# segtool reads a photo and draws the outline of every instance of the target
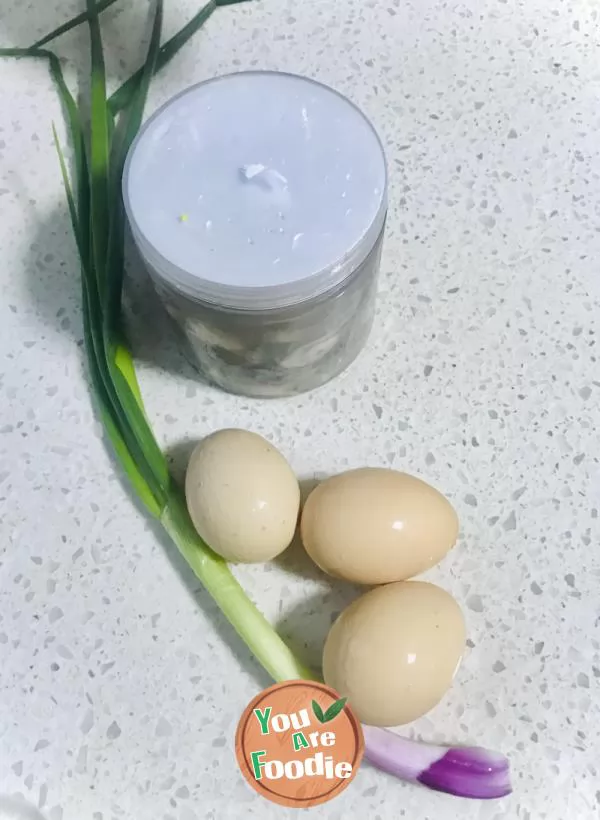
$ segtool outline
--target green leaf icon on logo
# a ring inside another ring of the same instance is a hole
[[[331,704],[324,714],[320,705],[314,700],[312,702],[312,708],[313,712],[320,723],[326,723],[335,719],[343,709],[347,701],[347,697],[343,697]]]

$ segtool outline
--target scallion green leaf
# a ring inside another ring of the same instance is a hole
[[[232,5],[249,1],[247,0],[210,0],[190,21],[160,48],[154,69],[155,73],[164,68],[178,52],[204,24],[219,6]],[[109,100],[110,109],[114,115],[128,106],[134,94],[141,77],[144,67],[142,67],[115,91]]]
[[[89,11],[85,11],[60,26],[34,43],[31,48],[39,48],[45,45],[76,27],[88,21],[89,17]],[[96,6],[96,13],[100,13],[116,3],[119,0],[99,0]]]
[[[103,379],[97,364],[90,320],[89,297],[85,277],[82,285],[83,300],[84,338],[90,364],[90,374],[102,421],[117,455],[136,492],[151,514],[158,518],[161,514],[162,510],[141,475],[120,433],[114,418],[112,403],[107,393]],[[85,258],[86,254],[81,245],[80,223],[64,157],[54,124],[52,128],[74,234],[81,258]]]
[[[110,146],[108,121],[111,116],[107,105],[105,65],[98,13],[94,0],[86,0],[91,49],[91,90],[90,163],[90,213],[92,229],[92,256],[101,295],[103,294],[106,265],[106,256],[108,241],[108,185]]]
[[[110,222],[108,242],[107,275],[107,295],[105,309],[105,316],[108,321],[114,321],[121,314],[121,301],[124,266],[123,252],[125,217],[121,192],[121,181],[126,155],[141,125],[149,87],[156,65],[160,42],[163,14],[163,0],[157,0],[150,42],[147,57],[129,106],[122,113],[113,141],[111,160],[111,172],[109,182],[110,212]],[[119,329],[116,324],[107,331],[111,332]]]

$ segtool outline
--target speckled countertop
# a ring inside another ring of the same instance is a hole
[[[402,784],[366,766],[342,798],[311,812],[315,818],[454,820],[587,820],[600,814],[600,463],[600,365],[597,361],[600,306],[600,6],[596,0],[342,0],[266,1],[220,11],[153,86],[149,110],[188,83],[233,69],[263,67],[306,73],[337,87],[361,105],[374,121],[387,148],[391,171],[391,200],[376,328],[362,357],[342,378],[311,395],[269,403],[232,398],[200,385],[182,357],[142,276],[132,271],[135,345],[150,416],[178,466],[184,463],[190,440],[227,424],[251,428],[273,439],[305,479],[365,463],[389,465],[417,473],[446,491],[461,512],[461,543],[430,576],[454,593],[467,611],[470,647],[453,690],[436,710],[406,731],[428,739],[488,745],[510,755],[516,793],[499,803],[469,803]],[[115,471],[92,413],[82,360],[77,263],[49,129],[62,115],[44,65],[4,62],[0,74],[0,354],[0,793],[22,793],[49,820],[182,820],[296,817],[296,813],[264,802],[245,785],[233,762],[233,732],[242,708],[268,680],[158,533],[135,507]],[[332,617],[356,592],[327,582],[294,550],[274,565],[238,569],[237,574],[273,622],[314,660]],[[1,41],[24,45],[73,14],[81,4],[59,0],[2,4]],[[111,78],[115,84],[139,58],[137,39],[145,24],[146,4],[137,1],[105,16]],[[72,82],[80,73],[87,45],[83,32],[64,37],[59,46]],[[174,31],[199,3],[170,2],[166,29]]]

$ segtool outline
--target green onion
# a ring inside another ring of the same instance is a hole
[[[107,97],[103,47],[98,14],[111,3],[88,0],[86,11],[27,49],[0,49],[0,56],[46,58],[64,107],[73,156],[73,185],[69,177],[66,161],[54,131],[67,202],[80,258],[85,342],[91,384],[98,411],[119,462],[148,511],[161,522],[190,567],[265,669],[277,680],[314,678],[312,671],[300,663],[236,581],[226,562],[212,551],[197,534],[187,512],[183,490],[169,473],[167,462],[148,422],[123,328],[121,300],[124,271],[124,240],[125,222],[120,187],[121,176],[126,153],[140,127],[151,77],[175,55],[219,6],[244,0],[212,0],[175,36],[160,48],[163,1],[156,1],[151,39],[144,66],[115,93],[110,103]],[[82,22],[88,23],[91,46],[91,112],[88,130],[84,131],[84,120],[64,80],[60,63],[53,52],[38,47]]]

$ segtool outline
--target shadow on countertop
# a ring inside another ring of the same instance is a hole
[[[41,214],[36,202],[15,172],[11,177],[11,191],[25,209],[29,209],[37,223],[33,241],[27,239],[27,247],[23,249],[27,280],[25,284],[34,316],[42,326],[38,331],[38,338],[43,341],[46,333],[69,338],[79,346],[83,346],[81,299],[80,264],[65,201],[49,213]],[[129,236],[126,243],[126,271],[123,303],[126,333],[136,360],[174,375],[197,386],[205,384],[199,371],[193,367],[186,355],[185,342],[165,310],[155,291],[151,280]],[[58,182],[60,172],[57,160],[56,172]],[[88,370],[82,355],[83,370]]]
[[[83,346],[81,299],[80,266],[66,208],[59,207],[39,220],[35,237],[25,252],[27,281],[23,284],[28,289],[29,301],[34,317],[26,317],[34,330],[35,344],[43,344],[48,335],[55,335],[80,348],[80,362],[82,377],[89,381]],[[160,524],[149,516],[131,486],[128,478],[115,457],[108,439],[104,436],[103,441],[114,468],[132,503],[145,516],[150,531],[160,544],[187,593],[193,597],[211,623],[219,637],[235,656],[241,667],[254,678],[260,690],[273,682],[254,658],[207,592],[203,588]],[[154,320],[146,326],[164,356],[158,366],[168,366],[172,371],[185,372],[196,379],[195,373],[180,351],[172,334],[170,344],[157,344],[156,339],[169,339],[170,321],[164,312],[145,273],[138,269],[136,274],[141,280],[128,283],[128,289],[133,288],[133,302],[144,302],[143,310],[153,312]],[[178,456],[184,470],[188,458],[184,456]],[[35,209],[35,201],[30,205]]]
[[[315,582],[321,582],[320,589],[311,593],[297,603],[280,618],[276,624],[277,631],[290,647],[306,665],[316,670],[321,669],[323,645],[332,624],[342,610],[360,595],[364,590],[358,586],[329,576],[316,565],[303,546],[298,525],[293,541],[287,549],[274,559],[274,563],[279,569],[303,579]],[[301,509],[311,491],[328,476],[322,476],[318,479],[313,477],[300,480],[301,498]]]
[[[322,657],[324,644],[332,624],[343,610],[360,595],[362,590],[344,582],[332,581],[329,589],[312,593],[293,606],[275,625],[277,632],[302,662],[314,670],[320,670],[322,665]]]
[[[88,376],[83,347],[81,304],[80,267],[66,206],[58,206],[51,213],[41,216],[34,201],[29,201],[38,219],[38,229],[26,252],[27,287],[38,344],[49,334],[57,336],[80,349],[81,372],[87,382]],[[290,547],[274,560],[274,564],[283,571],[309,581],[322,582],[322,588],[310,594],[284,614],[276,626],[277,631],[305,663],[316,669],[320,668],[323,643],[335,616],[361,592],[357,587],[337,581],[325,575],[303,550],[298,531]],[[132,336],[137,357],[198,383],[198,374],[189,363],[181,349],[169,318],[155,293],[150,278],[130,246],[128,250],[127,290],[128,326],[133,328]],[[150,530],[159,542],[186,591],[198,604],[222,641],[228,646],[242,669],[254,679],[259,690],[272,682],[198,580],[158,522],[146,516]],[[166,453],[175,479],[182,482],[191,452],[198,440],[181,440]],[[146,511],[132,489],[127,477],[114,457],[109,442],[105,437],[105,445],[125,489],[134,505],[145,515]],[[300,481],[302,503],[318,481],[313,477]],[[19,197],[28,196],[24,190],[16,190]]]
[[[37,808],[22,798],[5,795],[0,795],[0,817],[10,820],[46,820]]]

